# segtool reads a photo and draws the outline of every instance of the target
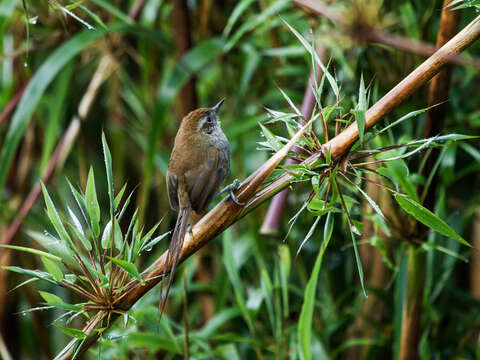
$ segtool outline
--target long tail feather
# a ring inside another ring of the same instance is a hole
[[[167,302],[168,296],[173,280],[180,253],[183,247],[184,240],[189,222],[191,217],[191,207],[180,208],[171,242],[167,254],[167,258],[165,262],[163,274],[160,286],[159,318],[159,322],[163,313]],[[164,285],[167,275],[169,275],[169,279],[165,291],[165,295],[163,296]],[[170,272],[167,272],[168,266],[172,262]]]

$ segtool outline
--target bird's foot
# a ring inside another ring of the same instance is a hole
[[[241,202],[236,198],[236,197],[233,192],[239,188],[241,184],[239,180],[237,179],[235,179],[232,183],[228,185],[218,194],[219,196],[225,193],[228,193],[233,202],[239,206],[243,206],[246,204]]]

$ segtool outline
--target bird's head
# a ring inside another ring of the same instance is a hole
[[[220,124],[218,116],[218,112],[225,99],[225,97],[214,106],[210,108],[200,108],[195,110],[191,112],[182,120],[181,127],[200,133],[207,134],[211,134],[215,129],[220,128]]]

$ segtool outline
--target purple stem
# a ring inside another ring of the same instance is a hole
[[[282,218],[282,212],[290,190],[286,188],[274,196],[271,201],[265,218],[261,228],[260,233],[264,235],[276,235],[279,231]],[[316,101],[311,85],[315,86],[313,70],[310,74],[309,79],[304,94],[301,110],[301,112],[304,116],[306,121],[308,122],[312,114]],[[323,73],[317,65],[316,69],[317,75],[317,84],[321,79]],[[318,49],[319,57],[323,60],[325,56],[325,50],[323,47]],[[288,165],[297,163],[297,161],[291,158],[287,158],[285,164]]]

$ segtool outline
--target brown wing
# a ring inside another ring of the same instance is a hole
[[[173,210],[176,210],[179,206],[177,190],[178,188],[178,178],[177,176],[172,174],[168,171],[167,172],[166,178],[167,188],[167,192],[169,200],[170,205]]]
[[[221,151],[212,145],[208,150],[207,156],[205,162],[197,167],[186,172],[185,178],[192,207],[197,213],[203,212],[216,195],[220,186],[223,182],[228,174],[229,160],[228,151]]]

